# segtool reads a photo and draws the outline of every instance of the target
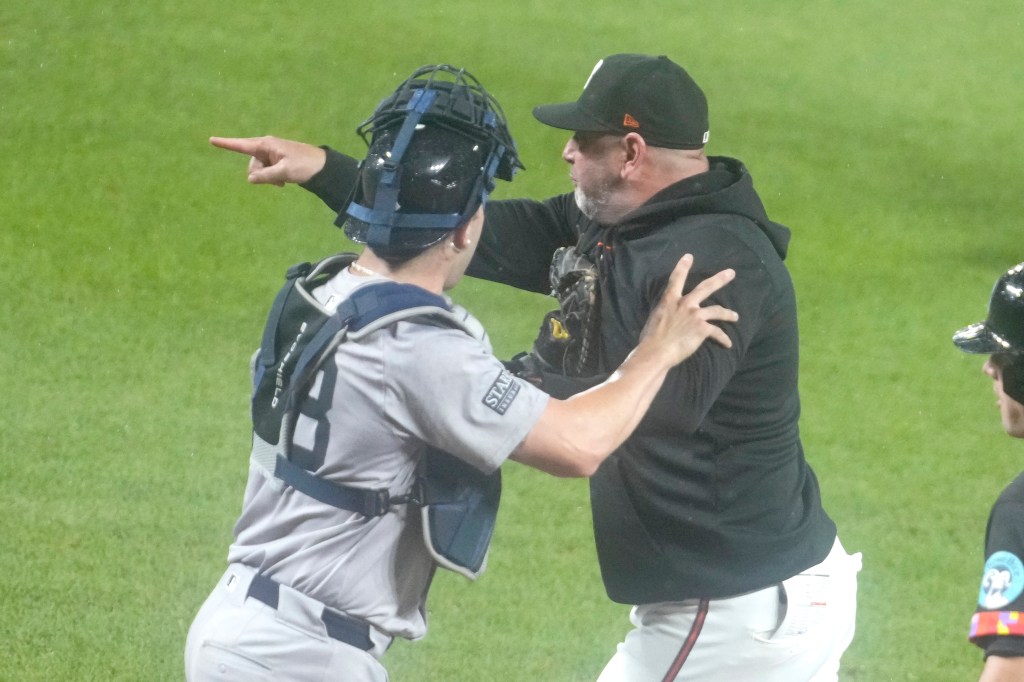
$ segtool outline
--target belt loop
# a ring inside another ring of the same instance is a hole
[[[248,590],[247,596],[252,597],[277,610],[279,601],[279,591],[280,587],[277,582],[256,572],[256,574],[254,574]]]
[[[374,644],[370,637],[369,628],[365,623],[340,614],[325,607],[321,616],[329,636],[334,639],[348,643],[365,651],[373,650]]]

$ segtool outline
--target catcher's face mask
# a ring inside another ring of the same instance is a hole
[[[360,168],[360,177],[346,210],[337,221],[352,240],[366,244],[383,256],[410,257],[444,238],[447,233],[465,223],[493,190],[495,177],[510,181],[520,164],[500,106],[468,72],[447,65],[421,67],[376,108],[375,114],[356,130],[367,141],[370,149]]]

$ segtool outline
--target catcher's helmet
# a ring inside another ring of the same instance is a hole
[[[494,178],[511,180],[517,168],[522,168],[501,107],[467,71],[444,64],[419,68],[376,108],[374,114],[356,129],[370,148],[360,167],[358,180],[346,208],[335,221],[351,240],[369,245],[380,256],[390,260],[405,260],[443,239],[450,231],[465,223],[494,190]]]
[[[1018,402],[1024,403],[1024,263],[1020,263],[1007,271],[998,279],[992,291],[986,320],[966,327],[956,332],[953,337],[954,343],[962,350],[969,353],[992,354],[998,356],[1004,391]]]

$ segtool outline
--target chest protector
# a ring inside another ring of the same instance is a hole
[[[253,360],[253,390],[252,401],[253,443],[251,460],[276,489],[293,488],[325,504],[373,518],[389,513],[395,505],[412,504],[419,508],[426,547],[438,565],[474,580],[484,569],[500,498],[500,469],[487,475],[446,452],[430,448],[420,463],[414,488],[401,495],[392,497],[387,489],[371,489],[343,485],[323,479],[291,460],[292,432],[303,399],[307,396],[321,364],[347,340],[356,340],[402,319],[457,328],[484,342],[486,335],[476,320],[441,297],[412,285],[389,282],[372,283],[359,288],[331,314],[311,294],[355,259],[353,254],[339,254],[312,265],[306,262],[289,269],[286,282],[272,305],[260,347]]]

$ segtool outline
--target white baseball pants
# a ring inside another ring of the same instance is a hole
[[[633,626],[600,676],[597,682],[837,682],[840,658],[851,642],[855,630],[857,574],[861,567],[861,554],[847,555],[838,539],[825,561],[773,587],[736,597],[642,605],[634,607],[629,615]]]

